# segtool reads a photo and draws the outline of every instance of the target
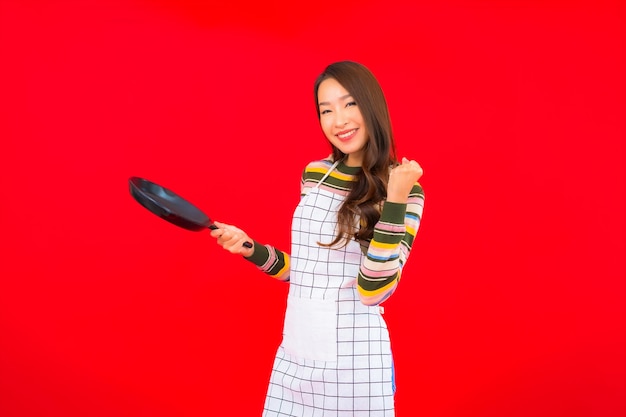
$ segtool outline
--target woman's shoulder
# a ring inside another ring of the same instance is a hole
[[[302,174],[301,186],[301,195],[307,194],[310,189],[319,187],[319,188],[336,194],[347,195],[350,189],[352,180],[354,176],[341,172],[340,167],[333,169],[334,162],[332,156],[321,159],[312,161],[308,163]]]
[[[311,179],[319,179],[325,175],[333,165],[333,161],[332,156],[328,156],[328,157],[320,159],[310,161],[305,167],[302,171],[302,180]]]
[[[333,162],[331,157],[326,157],[326,158],[310,161],[302,171],[301,180],[301,196],[306,195],[324,177],[331,167]]]
[[[326,172],[332,166],[333,162],[332,155],[330,155],[322,159],[319,159],[311,161],[307,164],[304,170],[305,173],[309,172],[313,173]]]

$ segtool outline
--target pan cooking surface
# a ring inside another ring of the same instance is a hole
[[[201,230],[209,226],[210,220],[202,211],[175,193],[168,189],[145,179],[137,177],[133,177],[129,180],[131,194],[140,204],[155,214],[179,226],[192,230]]]

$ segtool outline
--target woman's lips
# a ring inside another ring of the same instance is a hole
[[[339,140],[344,141],[342,142],[348,141],[356,134],[357,130],[358,129],[352,129],[344,131],[343,131],[336,134]]]

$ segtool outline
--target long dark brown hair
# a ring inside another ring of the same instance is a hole
[[[391,123],[386,100],[379,82],[368,68],[361,64],[351,61],[340,61],[329,65],[317,78],[314,85],[315,106],[319,120],[320,112],[318,101],[318,92],[320,84],[328,78],[334,79],[350,93],[362,114],[369,137],[366,144],[362,166],[348,195],[338,211],[338,231],[333,243],[319,243],[324,246],[334,246],[344,240],[344,246],[352,238],[361,241],[372,240],[375,224],[379,221],[382,202],[386,198],[390,167],[397,165],[397,159]],[[347,156],[331,143],[333,160],[338,161]],[[360,220],[360,227],[355,228],[355,223],[358,215]]]

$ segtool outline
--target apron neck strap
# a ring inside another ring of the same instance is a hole
[[[339,164],[341,160],[337,160],[330,168],[325,174],[320,181],[316,184],[314,188],[319,188],[320,184],[322,184],[324,181],[338,165]]]

